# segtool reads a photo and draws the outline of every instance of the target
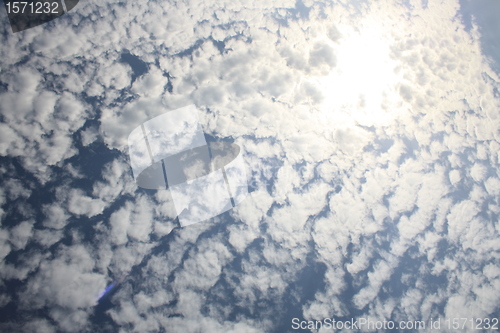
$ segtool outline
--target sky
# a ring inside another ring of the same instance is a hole
[[[13,34],[4,9],[0,15],[0,332],[332,332],[327,327],[294,329],[294,322],[344,320],[447,322],[457,318],[498,320],[500,316],[500,131],[500,85],[499,2],[494,0],[318,1],[147,1],[81,0],[71,12],[37,27]],[[145,189],[136,185],[129,155],[128,134],[149,119],[194,104],[206,141],[238,144],[246,170],[249,195],[231,210],[199,223],[181,227],[170,191]],[[378,331],[364,326],[360,332]]]

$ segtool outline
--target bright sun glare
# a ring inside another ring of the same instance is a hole
[[[329,75],[322,77],[316,77],[317,83],[320,87],[325,97],[321,107],[322,111],[338,121],[354,122],[363,125],[370,125],[384,123],[390,118],[387,111],[383,109],[382,104],[390,98],[398,79],[394,71],[395,63],[390,57],[389,42],[383,38],[381,32],[376,29],[367,29],[361,32],[353,32],[343,37],[337,49],[337,66]]]

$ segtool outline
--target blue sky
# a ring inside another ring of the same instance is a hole
[[[482,50],[491,62],[492,67],[498,74],[500,71],[500,43],[496,37],[500,29],[500,24],[496,18],[496,13],[500,12],[500,5],[498,1],[490,0],[473,1],[465,0],[460,2],[460,13],[467,30],[471,30],[474,25],[478,27],[481,34],[480,38]]]

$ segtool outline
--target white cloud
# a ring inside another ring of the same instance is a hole
[[[27,322],[22,326],[23,332],[52,333],[56,332],[56,328],[54,326],[49,320],[39,319],[34,319]]]
[[[229,236],[228,240],[231,245],[240,253],[242,253],[254,239],[256,239],[258,235],[255,230],[248,227],[238,226],[230,226],[229,229]]]
[[[467,229],[469,224],[476,215],[480,210],[476,203],[469,200],[465,200],[451,207],[450,213],[447,215],[448,229],[448,234],[451,239],[457,241],[461,234]]]
[[[460,171],[456,169],[452,170],[451,170],[449,174],[449,178],[452,185],[456,185],[461,179]]]
[[[80,133],[81,137],[81,142],[83,146],[87,146],[95,141],[96,141],[99,136],[98,130],[94,127],[89,127]]]
[[[215,284],[218,280],[222,271],[222,267],[230,260],[232,256],[226,247],[223,244],[203,243],[198,247],[197,253],[183,263],[183,268],[181,272],[176,275],[174,284],[176,289],[181,290],[189,287],[198,289],[206,290]]]
[[[116,89],[119,90],[125,88],[129,86],[131,82],[131,71],[130,67],[120,63],[114,63],[100,72],[96,80],[106,88]]]
[[[473,165],[470,171],[471,175],[472,178],[477,182],[479,182],[483,180],[486,175],[487,171],[487,168],[483,164],[477,163]]]
[[[0,152],[3,156],[16,154],[16,152],[20,152],[24,147],[24,143],[21,137],[11,128],[4,123],[0,123]]]
[[[133,84],[132,88],[132,92],[148,97],[157,97],[163,94],[166,85],[168,81],[167,77],[163,76],[163,73],[157,68],[155,67],[150,69],[148,73],[140,78]]]
[[[358,309],[362,309],[369,303],[375,299],[379,293],[380,289],[385,281],[389,280],[394,270],[395,266],[399,263],[396,257],[391,257],[388,261],[384,260],[379,260],[374,266],[372,271],[367,274],[368,278],[368,285],[360,290],[353,298],[353,302]]]
[[[148,242],[154,221],[153,216],[153,210],[152,203],[144,196],[140,196],[133,202],[128,202],[119,209],[112,213],[109,219],[111,241],[117,245],[123,245],[127,243],[129,239],[142,242]]]
[[[486,180],[485,185],[486,189],[490,195],[494,195],[495,196],[499,194],[500,194],[500,181],[499,179],[494,177],[491,177]]]
[[[71,317],[76,316],[79,318],[75,323],[80,322],[79,327],[85,319],[80,316],[87,316],[84,311],[78,309],[86,309],[96,304],[98,293],[105,288],[105,281],[104,276],[93,272],[95,263],[87,250],[82,246],[75,245],[70,247],[62,247],[58,255],[53,260],[45,259],[40,265],[38,273],[29,279],[25,290],[20,294],[21,300],[20,307],[27,309],[38,309],[48,306],[53,309],[52,317],[66,328],[67,330],[71,321]],[[58,316],[62,311],[66,313],[66,316]]]
[[[43,207],[44,213],[46,218],[42,224],[46,227],[56,229],[62,229],[67,225],[69,216],[65,210],[60,205],[56,204],[52,204]]]
[[[23,221],[11,229],[10,234],[11,234],[10,241],[17,250],[21,250],[25,248],[28,242],[33,235],[33,227],[34,221]]]
[[[0,258],[3,260],[11,251],[11,247],[8,241],[9,237],[9,233],[7,230],[1,229],[0,232]]]
[[[47,229],[42,230],[38,229],[36,229],[34,233],[34,240],[38,243],[46,247],[49,247],[57,242],[62,239],[63,235],[62,231],[58,231]]]
[[[73,214],[78,215],[85,215],[91,217],[96,215],[102,213],[105,206],[105,203],[101,200],[92,198],[84,194],[83,190],[73,189],[69,192],[68,205],[68,211]]]
[[[56,321],[59,327],[67,332],[78,332],[88,325],[88,321],[89,313],[83,310],[69,310],[58,308],[54,308],[50,311],[50,315],[53,320]]]

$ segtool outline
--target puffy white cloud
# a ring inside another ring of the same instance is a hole
[[[385,281],[389,280],[394,271],[394,268],[397,266],[398,262],[397,258],[393,256],[393,257],[388,260],[381,260],[377,261],[377,263],[373,265],[373,270],[367,274],[368,278],[368,286],[363,288],[353,297],[353,301],[355,305],[358,309],[362,309],[369,303],[375,299],[379,293],[380,289]]]
[[[44,207],[44,213],[46,217],[43,223],[44,226],[55,229],[62,229],[67,225],[69,216],[63,207],[55,203]]]
[[[254,239],[256,239],[258,235],[256,231],[248,227],[236,226],[230,226],[229,229],[229,236],[228,240],[231,245],[240,253],[242,253]]]
[[[24,221],[12,228],[10,232],[11,236],[10,241],[16,249],[21,250],[25,248],[28,242],[33,235],[33,227],[34,221]]]
[[[78,331],[88,323],[88,308],[96,304],[98,294],[105,286],[104,276],[93,272],[95,262],[86,249],[80,245],[75,245],[70,247],[61,247],[57,257],[53,260],[45,259],[41,262],[37,274],[29,278],[25,290],[19,295],[22,301],[18,304],[24,309],[40,309],[46,306],[50,308],[50,316],[58,325],[66,331]]]
[[[450,212],[447,217],[448,227],[448,234],[452,240],[458,240],[457,238],[467,229],[472,220],[480,210],[476,203],[470,200],[465,200],[459,203],[458,203],[451,208]]]
[[[9,71],[9,76],[2,72],[2,80],[5,80],[9,87],[7,91],[2,93],[2,100],[6,102],[0,107],[4,118],[3,126],[8,125],[3,132],[4,138],[2,146],[3,155],[23,157],[23,166],[45,181],[50,173],[48,166],[53,165],[62,160],[73,156],[76,152],[72,145],[71,134],[84,124],[86,112],[81,102],[74,95],[67,92],[58,95],[44,87],[45,83],[41,72],[29,66],[24,66],[19,69],[15,68]]]
[[[83,193],[83,191],[76,189],[72,189],[69,194],[68,203],[68,211],[73,214],[78,215],[85,215],[91,217],[96,215],[102,213],[106,204],[99,199],[95,199],[88,196]]]
[[[449,174],[449,179],[452,185],[456,185],[461,179],[460,171],[456,169],[452,170],[451,170]]]
[[[34,233],[34,240],[38,243],[46,247],[49,247],[54,244],[61,240],[63,236],[63,232],[59,230],[55,230],[45,229],[44,230],[36,229]]]
[[[486,189],[490,195],[494,195],[495,196],[499,194],[500,194],[500,181],[498,178],[494,177],[491,177],[486,180],[485,185]]]
[[[182,271],[175,276],[175,287],[182,290],[187,287],[198,288],[205,290],[214,285],[219,279],[223,267],[232,257],[226,247],[222,244],[214,246],[213,243],[205,243],[198,247],[197,253],[184,262]]]
[[[152,229],[154,218],[152,203],[144,196],[140,196],[133,202],[128,202],[119,209],[112,213],[109,219],[111,241],[115,244],[120,245],[126,244],[129,239],[136,240],[142,242],[148,242]]]
[[[97,140],[99,136],[99,134],[96,128],[94,127],[90,127],[84,130],[85,131],[80,132],[81,138],[81,142],[83,146],[87,146]]]
[[[486,175],[487,171],[487,167],[479,163],[477,163],[473,165],[470,171],[471,175],[472,178],[477,182],[479,182],[483,180]]]
[[[13,154],[23,149],[24,147],[24,143],[21,136],[18,135],[15,130],[3,123],[0,123],[0,153],[4,156]]]
[[[137,187],[130,172],[130,165],[122,158],[118,158],[104,165],[101,176],[102,176],[103,181],[96,181],[93,186],[92,191],[93,196],[109,204],[115,201],[121,195],[133,194]]]

